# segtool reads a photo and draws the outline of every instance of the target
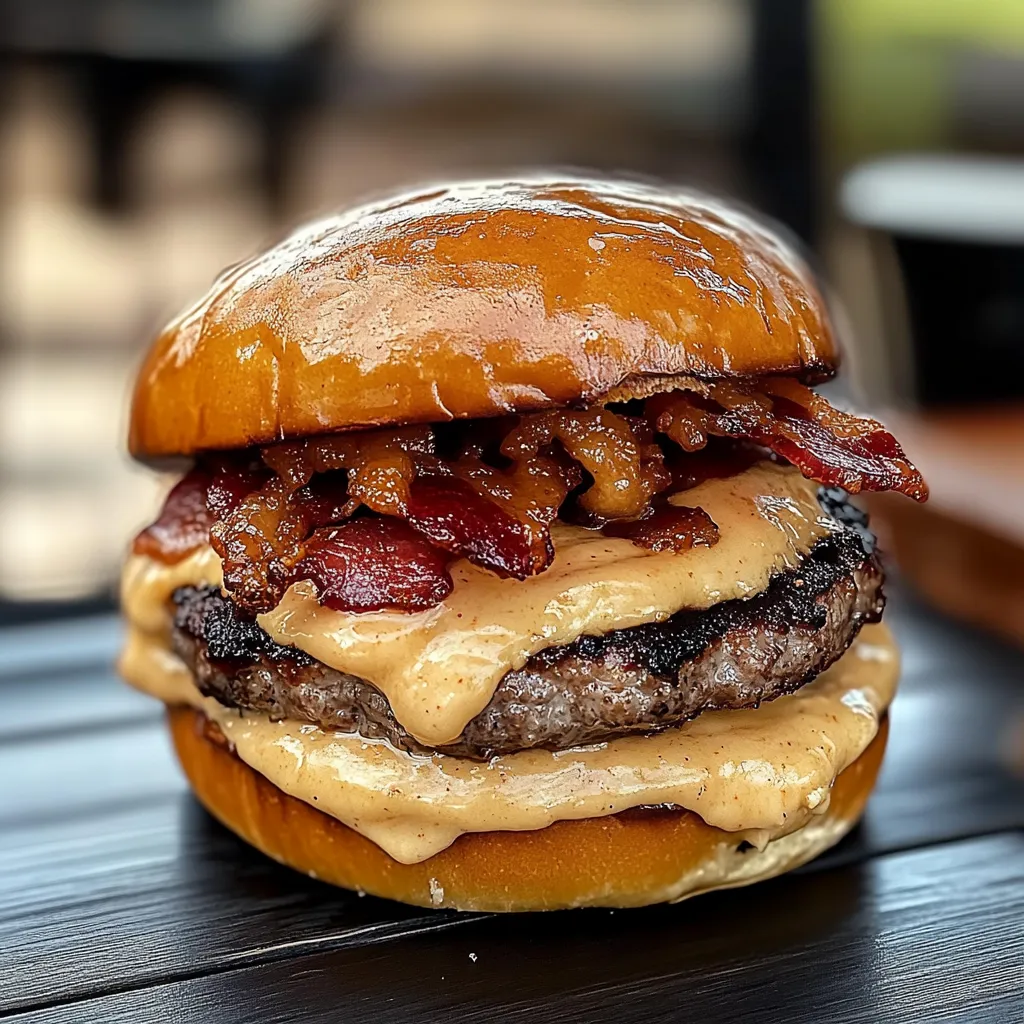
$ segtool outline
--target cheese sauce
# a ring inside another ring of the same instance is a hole
[[[501,678],[543,648],[568,643],[585,634],[597,635],[616,629],[664,620],[683,608],[702,609],[725,600],[750,596],[763,590],[774,573],[793,567],[833,525],[816,500],[817,486],[794,469],[763,461],[732,477],[707,481],[671,500],[703,507],[719,527],[720,539],[713,547],[696,547],[683,554],[657,553],[578,527],[555,523],[552,534],[556,557],[547,571],[523,581],[504,580],[463,560],[451,566],[455,589],[441,604],[422,612],[341,613],[319,605],[310,582],[293,584],[276,609],[258,617],[259,624],[279,643],[300,648],[321,662],[374,683],[387,696],[397,721],[424,745],[437,746],[453,741],[489,702]],[[160,633],[164,606],[175,588],[188,583],[221,584],[220,564],[208,547],[172,567],[136,555],[125,568],[122,602],[130,619],[147,632]]]
[[[639,805],[669,803],[694,811],[710,824],[737,833],[759,846],[800,829],[828,808],[831,784],[869,745],[895,692],[899,658],[886,626],[867,626],[845,656],[813,682],[794,693],[753,710],[709,712],[675,729],[562,752],[526,751],[482,763],[440,755],[425,757],[399,752],[384,742],[327,732],[314,725],[229,709],[198,693],[185,666],[157,638],[132,627],[120,668],[129,681],[166,701],[194,705],[219,725],[241,759],[285,792],[346,823],[403,863],[421,862],[448,846],[462,832],[539,829],[555,821],[608,815]]]

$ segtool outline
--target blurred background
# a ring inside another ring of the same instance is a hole
[[[928,511],[881,501],[876,518],[911,579],[937,604],[1024,642],[1024,420],[1024,4],[1015,0],[208,0],[0,0],[0,622],[109,607],[126,538],[149,517],[165,484],[123,456],[128,387],[142,351],[162,322],[203,291],[219,270],[272,240],[295,222],[400,183],[542,163],[637,172],[738,196],[784,222],[802,239],[828,282],[849,356],[847,384],[860,406],[885,412],[933,482],[935,499]]]

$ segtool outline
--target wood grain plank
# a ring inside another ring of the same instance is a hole
[[[359,898],[318,885],[261,857],[208,818],[188,795],[159,733],[138,735],[132,745],[111,737],[119,756],[134,751],[127,761],[107,763],[102,746],[77,762],[82,768],[70,788],[84,804],[75,814],[67,803],[58,815],[39,808],[32,819],[5,829],[0,855],[0,1009],[32,1005],[58,991],[62,998],[77,998],[127,980],[136,985],[217,969],[234,962],[268,962],[301,948],[329,948],[340,942],[361,941],[371,927],[385,934],[405,926],[413,912],[387,902]],[[831,866],[859,861],[908,841],[917,844],[962,831],[964,804],[958,797],[949,807],[931,795],[923,805],[911,791],[898,821],[884,817],[885,791],[877,795],[866,828],[806,870],[820,872]],[[1000,800],[994,787],[988,796],[995,818],[1013,817],[1024,826],[1024,801]],[[107,773],[107,787],[117,784],[117,800],[110,800],[83,771],[95,759]],[[137,770],[132,761],[164,768],[152,776]],[[134,789],[120,775],[135,772]],[[418,919],[425,925],[438,920],[432,915]]]
[[[864,864],[705,897],[677,906],[618,913],[577,911],[550,915],[481,919],[452,930],[387,943],[305,955],[267,966],[252,966],[38,1010],[13,1018],[26,1024],[173,1019],[177,1022],[323,1021],[376,1022],[449,1019],[456,1014],[461,1022],[645,1021],[654,1024],[678,1020],[748,1022],[913,1024],[942,1020],[1018,1023],[1024,1018],[1024,834],[1008,834],[874,859]]]
[[[67,728],[89,730],[159,719],[161,712],[158,704],[128,686],[115,684],[114,668],[124,630],[118,615],[107,615],[0,629],[0,692],[4,701],[4,714],[0,723],[0,744],[33,742],[38,737]]]
[[[36,678],[20,678],[0,682],[0,693],[5,703],[5,713],[0,724],[0,744],[31,743],[64,730],[80,732],[119,728],[159,720],[162,716],[161,704],[115,679],[112,664],[62,673],[48,673]]]
[[[185,791],[185,784],[174,760],[163,715],[128,728],[81,732],[69,727],[35,739],[30,744],[6,743],[0,748],[0,829],[9,835],[22,828],[32,829],[36,823],[99,812],[108,807],[157,799]]]
[[[329,888],[283,868],[249,848],[217,824],[183,790],[175,795],[114,811],[97,810],[66,820],[55,819],[6,835],[0,851],[0,1017],[19,1008],[227,968],[238,963],[270,963],[309,948],[333,948],[352,943],[367,945],[412,930],[429,931],[451,926],[457,915],[432,913]]]

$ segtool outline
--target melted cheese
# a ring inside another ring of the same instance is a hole
[[[833,525],[816,501],[817,486],[792,469],[764,461],[729,479],[707,481],[672,500],[705,508],[720,528],[720,540],[711,548],[697,547],[683,554],[657,553],[577,527],[556,524],[552,532],[556,558],[546,571],[525,581],[503,580],[463,560],[452,565],[455,588],[446,600],[424,612],[341,613],[319,605],[310,582],[295,583],[275,610],[259,617],[260,624],[278,643],[297,647],[329,666],[371,681],[385,694],[399,723],[426,746],[439,746],[453,741],[490,700],[501,678],[542,648],[568,643],[579,637],[666,619],[683,608],[703,609],[725,600],[760,593],[774,573],[794,566]],[[130,618],[146,631],[155,633],[162,606],[176,587],[188,583],[221,584],[220,565],[208,547],[173,567],[137,557],[130,560],[124,575],[123,604]]]
[[[222,579],[220,560],[212,548],[206,546],[177,563],[166,564],[147,557],[133,555],[126,561],[121,580],[121,601],[122,609],[129,621],[143,633],[158,636],[169,637],[172,619],[167,605],[176,589],[186,586],[196,586],[204,583],[220,587]]]
[[[562,752],[526,751],[482,763],[440,755],[425,757],[397,751],[387,744],[323,731],[318,726],[229,709],[197,693],[188,671],[157,637],[132,626],[120,668],[129,681],[164,700],[198,707],[224,730],[240,758],[282,790],[331,815],[376,842],[395,859],[405,863],[419,862],[442,850],[463,832],[539,829],[555,821],[608,815],[643,804],[671,803],[694,811],[710,824],[743,835],[759,847],[804,828],[827,808],[833,780],[868,747],[894,694],[899,660],[887,628],[868,625],[850,650],[832,668],[795,693],[752,710],[709,712],[682,726],[648,737],[631,737]]]

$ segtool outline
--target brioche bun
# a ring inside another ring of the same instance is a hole
[[[224,273],[198,304],[170,325],[156,340],[139,374],[131,412],[130,451],[150,460],[367,427],[489,416],[646,393],[672,386],[672,378],[791,375],[811,384],[833,375],[838,358],[824,305],[807,268],[786,244],[744,212],[702,195],[611,180],[525,178],[518,181],[477,181],[401,196],[312,223],[261,255]]]

